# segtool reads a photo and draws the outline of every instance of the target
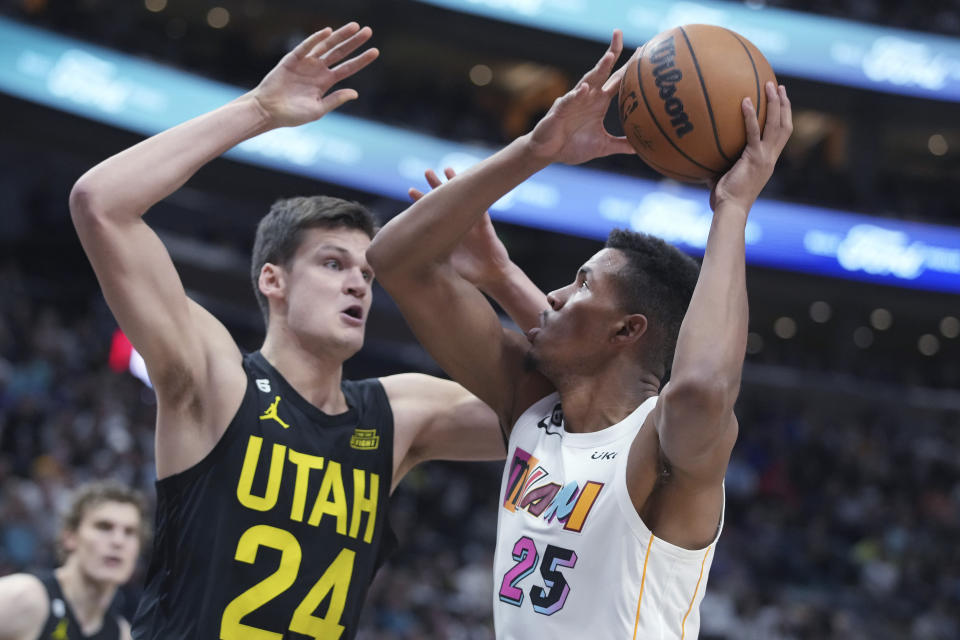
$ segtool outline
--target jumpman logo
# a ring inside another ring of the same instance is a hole
[[[260,416],[259,420],[274,420],[280,424],[285,429],[289,428],[289,425],[279,418],[277,409],[281,398],[278,394],[273,402],[264,413]]]

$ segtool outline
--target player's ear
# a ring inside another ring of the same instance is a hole
[[[60,535],[60,543],[63,550],[68,554],[72,553],[76,550],[77,544],[77,536],[75,531],[65,530]]]
[[[286,282],[286,271],[280,266],[268,262],[263,265],[261,269],[258,281],[258,287],[261,293],[268,298],[274,297],[283,296],[285,292]]]
[[[621,318],[615,326],[615,330],[611,340],[613,342],[628,343],[633,344],[646,334],[648,326],[648,321],[645,315],[641,314],[629,314]]]

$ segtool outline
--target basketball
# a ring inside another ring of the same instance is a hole
[[[746,134],[741,107],[742,99],[750,97],[757,110],[761,131],[766,120],[767,102],[764,87],[767,81],[777,82],[772,68],[763,55],[752,43],[738,34],[722,27],[695,24],[677,27],[663,32],[649,40],[629,61],[619,89],[619,113],[626,137],[642,159],[651,167],[665,176],[682,182],[704,182],[723,174],[737,161],[746,143]]]

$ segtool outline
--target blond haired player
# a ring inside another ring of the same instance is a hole
[[[61,528],[58,549],[62,565],[52,572],[36,574],[20,573],[0,578],[0,640],[113,640],[130,638],[130,625],[113,608],[117,588],[131,579],[146,531],[146,517],[143,497],[139,492],[114,482],[96,482],[80,486],[74,494]]]

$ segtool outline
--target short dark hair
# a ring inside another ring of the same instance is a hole
[[[359,203],[328,196],[291,197],[276,201],[258,224],[252,255],[251,276],[254,292],[263,315],[265,324],[269,324],[269,306],[266,298],[259,290],[259,277],[264,264],[269,263],[287,267],[300,245],[305,230],[313,228],[343,228],[360,230],[372,239],[378,229],[377,220],[369,210]]]
[[[695,260],[659,238],[646,234],[616,228],[609,234],[605,247],[622,251],[627,261],[618,274],[621,303],[627,313],[640,313],[648,318],[648,331],[655,331],[654,337],[660,337],[653,343],[659,345],[648,357],[650,366],[663,366],[664,376],[670,371],[680,326],[690,302],[699,274],[699,265]]]
[[[139,533],[141,548],[146,545],[150,537],[150,524],[148,519],[145,495],[139,491],[128,486],[112,480],[88,482],[77,487],[73,493],[67,510],[63,516],[61,529],[56,551],[60,561],[64,562],[69,554],[63,543],[63,534],[76,532],[84,518],[90,510],[107,502],[113,502],[132,505],[137,509],[140,520],[140,529]]]

